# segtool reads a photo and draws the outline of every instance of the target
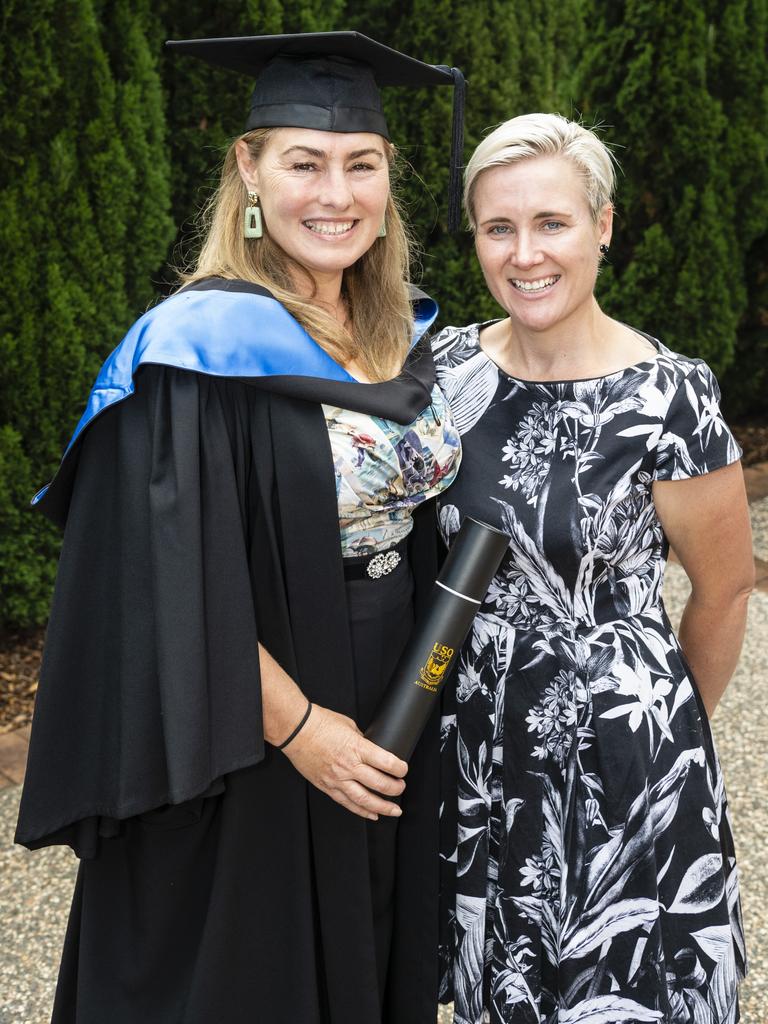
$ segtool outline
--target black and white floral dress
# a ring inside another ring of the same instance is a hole
[[[434,340],[439,379],[462,437],[464,460],[456,483],[441,499],[441,529],[449,544],[464,513],[495,524],[510,534],[509,550],[483,604],[461,657],[454,702],[443,719],[444,790],[441,814],[443,893],[441,1001],[454,1001],[456,1024],[638,1024],[731,1024],[739,1019],[737,986],[746,969],[736,866],[722,775],[700,697],[663,607],[660,594],[668,546],[652,501],[651,483],[701,475],[737,460],[741,454],[719,411],[717,382],[704,362],[675,354],[657,342],[658,355],[621,371],[590,380],[536,383],[510,378],[479,348],[479,325],[446,329]]]

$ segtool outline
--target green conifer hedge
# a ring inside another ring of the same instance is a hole
[[[28,505],[30,495],[53,473],[100,363],[135,317],[162,295],[195,248],[195,216],[215,186],[225,146],[240,130],[247,110],[248,83],[239,76],[164,52],[163,39],[353,28],[428,61],[459,65],[468,78],[465,160],[485,130],[518,113],[544,109],[603,123],[622,167],[614,245],[598,286],[607,311],[662,337],[671,347],[706,358],[723,377],[729,411],[764,412],[768,369],[768,84],[765,55],[768,38],[768,0],[528,0],[524,6],[500,0],[404,0],[244,0],[70,0],[5,0],[0,35],[0,246],[5,258],[5,292],[0,321],[0,628],[39,623],[45,620],[59,537]],[[420,282],[442,303],[441,323],[459,323],[500,315],[484,286],[467,230],[452,238],[446,231],[451,89],[384,91],[389,125],[406,165],[398,185],[423,252]]]
[[[29,509],[29,498],[54,469],[67,438],[78,419],[92,377],[135,313],[153,294],[151,275],[163,262],[170,236],[170,185],[162,140],[164,130],[157,72],[135,12],[128,21],[120,68],[113,68],[103,39],[111,37],[99,6],[88,0],[59,4],[50,0],[5,4],[0,44],[0,150],[4,154],[0,178],[0,249],[6,256],[5,295],[0,307],[0,573],[2,580],[0,623],[26,625],[45,620],[59,537],[39,514]],[[121,4],[107,5],[119,19]]]
[[[734,199],[732,213],[739,242],[740,266],[746,291],[746,299],[737,334],[733,360],[722,379],[726,411],[733,414],[768,413],[768,59],[768,0],[711,0],[708,6],[712,41],[712,56],[709,79],[713,94],[722,105],[727,122],[719,159],[727,164]]]
[[[659,336],[670,348],[706,359],[719,374],[733,362],[738,330],[748,310],[746,262],[751,245],[768,230],[768,185],[765,174],[765,147],[768,140],[768,121],[765,115],[765,62],[759,46],[759,22],[765,39],[764,0],[703,5],[697,0],[673,0],[650,3],[645,0],[595,0],[587,26],[591,43],[579,70],[581,105],[586,121],[602,121],[621,165],[614,244],[599,289],[604,308],[615,316]],[[757,33],[755,55],[750,52],[752,31]]]

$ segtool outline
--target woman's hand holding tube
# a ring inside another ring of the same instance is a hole
[[[383,796],[400,796],[405,786],[403,778],[407,771],[406,763],[365,738],[352,719],[325,708],[315,705],[305,726],[284,751],[296,769],[315,786],[351,812],[375,821],[379,815],[398,816],[402,813],[398,806]]]
[[[396,797],[403,792],[408,764],[364,737],[352,719],[318,705],[313,705],[306,723],[283,751],[297,770],[311,783],[347,809],[367,819],[376,820],[379,815],[400,816],[401,809],[385,796]],[[276,746],[284,742],[294,730],[306,711],[307,701],[299,687],[263,647],[259,645],[265,739]]]

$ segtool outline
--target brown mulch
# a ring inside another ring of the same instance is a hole
[[[29,724],[37,685],[42,650],[44,630],[40,629],[21,634],[10,634],[0,638],[0,734],[10,732]]]
[[[35,630],[0,637],[0,734],[10,732],[30,723],[36,689],[43,642],[44,629]],[[747,466],[768,461],[768,420],[749,420],[733,425],[733,430],[744,451],[743,464]]]
[[[742,462],[746,466],[754,465],[758,463],[768,461],[768,421],[753,419],[730,425],[744,451]]]

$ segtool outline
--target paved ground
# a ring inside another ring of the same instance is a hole
[[[766,714],[768,670],[768,464],[746,471],[753,512],[758,591],[752,599],[748,632],[741,664],[712,725],[723,766],[735,825],[751,973],[742,990],[742,1024],[765,1024],[768,1019],[768,772],[768,718]],[[0,980],[0,1024],[46,1024],[49,1020],[59,951],[62,942],[76,861],[67,850],[57,849],[30,854],[11,844],[27,742],[26,730],[0,737]],[[688,592],[686,577],[679,565],[669,565],[664,595],[672,620],[677,621]],[[450,1024],[453,1015],[445,1008],[437,1018],[444,1024]]]

